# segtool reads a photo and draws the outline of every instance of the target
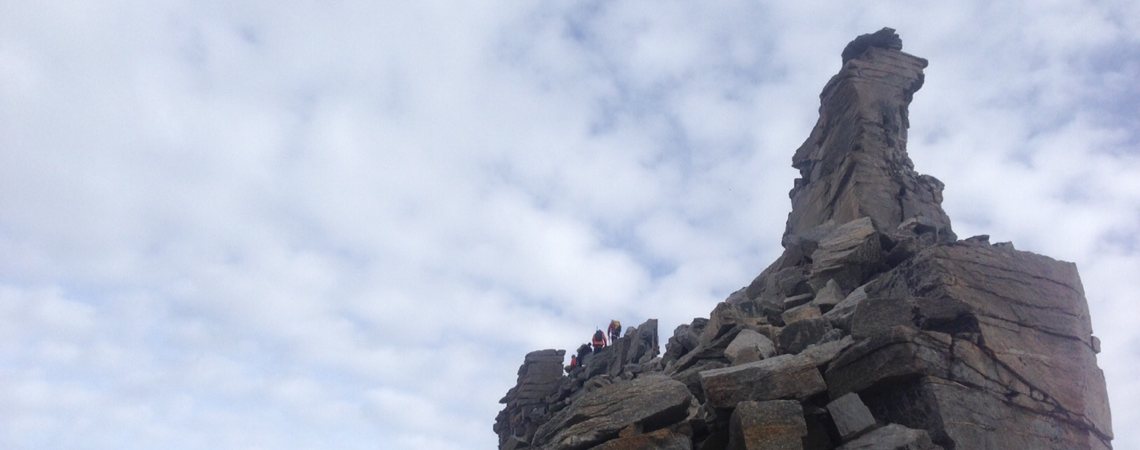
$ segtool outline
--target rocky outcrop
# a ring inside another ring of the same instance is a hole
[[[843,50],[843,68],[826,85],[821,95],[820,118],[808,138],[793,156],[793,166],[801,172],[790,194],[794,207],[789,217],[783,243],[793,243],[812,229],[825,224],[844,224],[862,218],[870,219],[876,229],[889,234],[902,233],[904,226],[934,233],[936,241],[949,242],[955,239],[949,219],[940,206],[943,184],[935,178],[916,173],[906,151],[909,104],[913,94],[923,85],[926,60],[901,52],[901,41],[892,30],[886,29],[873,34],[860,36]]]
[[[510,443],[522,444],[530,442],[538,427],[548,421],[549,417],[547,405],[551,396],[557,393],[562,383],[562,363],[565,352],[561,350],[542,350],[528,353],[518,371],[518,379],[516,387],[512,388],[500,402],[506,405],[505,409],[499,413],[493,430],[500,436],[500,448],[507,448]]]
[[[1103,375],[1095,362],[1100,343],[1092,334],[1088,307],[1075,265],[1015,249],[1009,243],[991,244],[985,235],[958,240],[941,205],[942,182],[916,172],[906,152],[907,105],[922,83],[926,61],[902,52],[902,41],[891,29],[857,37],[842,53],[843,69],[823,88],[819,121],[792,159],[801,176],[794,184],[782,255],[750,283],[714,306],[709,316],[675,328],[660,359],[655,319],[633,328],[609,347],[584,358],[584,364],[561,375],[562,351],[548,350],[527,354],[516,387],[509,391],[494,428],[502,448],[697,449],[754,448],[859,449],[969,449],[980,448],[1111,449],[1112,431]]]

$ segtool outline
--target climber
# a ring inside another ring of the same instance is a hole
[[[612,343],[619,339],[621,335],[622,327],[621,322],[617,320],[611,320],[608,328],[609,340]]]
[[[569,364],[565,369],[567,373],[571,372],[573,369],[577,368],[579,364],[578,359],[576,355],[571,355],[570,363]]]
[[[599,329],[597,329],[592,338],[592,343],[593,349],[595,353],[599,351],[607,345],[605,334]]]
[[[583,365],[585,362],[586,355],[589,355],[591,352],[591,346],[587,343],[583,343],[577,350],[577,361],[579,366]]]

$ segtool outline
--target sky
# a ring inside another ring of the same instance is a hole
[[[0,424],[0,448],[136,449],[255,449],[300,448],[483,449],[497,445],[491,427],[526,352],[546,348],[574,349],[613,317],[630,326],[657,317],[663,338],[745,285],[778,256],[794,177],[790,158],[815,124],[822,86],[840,67],[840,51],[855,35],[896,27],[907,52],[929,59],[925,84],[911,106],[909,151],[917,169],[945,182],[944,205],[960,238],[980,234],[1078,265],[1102,350],[1118,448],[1140,448],[1140,411],[1140,334],[1136,277],[1140,267],[1140,3],[1129,1],[796,2],[560,1],[528,2],[359,1],[0,1]]]

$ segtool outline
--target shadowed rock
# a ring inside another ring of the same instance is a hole
[[[896,424],[890,424],[844,445],[839,447],[840,450],[933,450],[943,448],[934,444],[926,431],[912,429]],[[1027,448],[1025,447],[964,447],[968,448]]]
[[[849,440],[874,427],[877,423],[869,410],[856,393],[849,393],[838,398],[827,405],[827,409],[842,439]]]

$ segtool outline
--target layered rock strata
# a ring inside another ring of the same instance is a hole
[[[909,101],[922,84],[926,60],[902,52],[902,41],[891,29],[855,38],[842,53],[843,66],[822,91],[819,121],[792,159],[800,174],[790,194],[793,206],[782,241],[785,252],[748,285],[715,306],[709,316],[677,327],[659,358],[656,320],[640,325],[566,375],[561,374],[562,351],[546,350],[528,354],[494,427],[503,449],[768,449],[897,449],[1111,449],[1112,431],[1104,379],[1095,359],[1100,345],[1094,336],[1081,282],[1074,264],[1014,249],[1010,243],[990,244],[986,235],[958,240],[940,203],[943,184],[935,178],[916,173],[906,151]]]

